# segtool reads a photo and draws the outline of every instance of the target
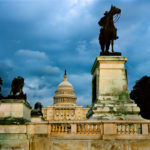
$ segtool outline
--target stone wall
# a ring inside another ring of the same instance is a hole
[[[35,150],[42,150],[44,147],[44,150],[149,150],[150,146],[150,140],[140,140],[142,141],[132,140],[128,141],[127,139],[126,141],[120,140],[121,141],[113,140],[115,141],[109,140],[96,140],[98,141],[92,140],[45,140],[42,142],[39,140],[34,140],[30,146],[30,149]]]
[[[150,121],[68,121],[58,122],[53,122],[32,123],[25,125],[0,125],[0,149],[3,150],[149,150],[150,146]]]
[[[3,150],[149,150],[150,146],[150,140],[73,140],[53,139],[41,136],[37,137],[33,137],[35,138],[33,139],[28,140],[26,135],[15,134],[11,135],[6,134],[2,136],[0,136],[0,149]],[[7,136],[7,141],[6,139]]]
[[[2,99],[0,102],[0,120],[3,120],[3,118],[6,122],[6,118],[11,118],[13,119],[20,118],[30,121],[31,116],[30,115],[31,111],[31,107],[25,100],[19,99]]]

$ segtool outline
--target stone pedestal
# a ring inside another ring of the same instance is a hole
[[[37,123],[35,122],[39,123],[37,122],[43,122],[44,121],[43,116],[32,116],[31,118],[31,122]]]
[[[138,105],[131,103],[128,90],[127,75],[126,71],[125,66],[124,66],[127,60],[127,57],[117,56],[98,56],[95,61],[91,71],[92,77],[93,75],[92,82],[92,107],[90,111],[88,112],[87,116],[88,118],[101,119],[139,119],[139,118],[138,114],[140,110],[137,106]]]
[[[0,100],[0,120],[2,123],[4,119],[4,123],[9,124],[14,124],[18,122],[18,124],[22,124],[26,122],[30,121],[31,106],[24,100],[18,99],[2,99],[4,100]]]

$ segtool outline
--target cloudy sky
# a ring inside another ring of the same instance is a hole
[[[118,33],[119,39],[115,43],[115,51],[121,51],[122,55],[128,57],[128,61],[126,65],[128,76],[129,91],[131,90],[136,80],[140,79],[143,75],[150,75],[150,1],[149,0],[0,0],[0,75],[3,79],[3,87],[2,92],[4,96],[9,95],[11,82],[15,76],[23,76],[25,80],[24,92],[27,92],[28,102],[33,106],[36,101],[40,101],[45,106],[53,104],[53,97],[58,85],[63,79],[64,69],[67,69],[68,79],[74,87],[78,100],[78,104],[85,106],[91,103],[91,76],[90,71],[96,57],[99,55],[100,47],[98,43],[99,27],[97,23],[105,11],[110,9],[111,4],[121,8],[122,12],[120,19],[115,25],[118,29]]]

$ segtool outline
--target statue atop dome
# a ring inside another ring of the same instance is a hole
[[[104,16],[100,19],[98,23],[101,27],[99,37],[99,42],[101,47],[101,51],[102,50],[100,54],[103,55],[121,55],[121,53],[117,52],[114,53],[113,44],[114,44],[114,40],[118,39],[119,37],[117,35],[117,29],[114,25],[114,23],[116,23],[118,21],[120,13],[121,13],[121,9],[118,8],[112,5],[110,10],[108,11],[110,12],[106,11],[105,10]],[[109,52],[110,43],[112,46],[112,53]]]
[[[65,68],[65,72],[64,75],[67,75],[66,70]]]
[[[64,75],[64,80],[67,80],[67,73],[65,68]]]

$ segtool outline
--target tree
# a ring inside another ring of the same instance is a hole
[[[0,76],[0,94],[1,92],[1,88],[2,82],[2,78]]]
[[[0,76],[0,99],[2,97],[1,90],[2,82],[2,78]]]
[[[135,102],[140,108],[140,113],[142,117],[146,119],[150,119],[150,76],[145,76],[140,79],[141,80],[136,81],[136,83],[134,87],[133,88],[133,89],[130,94],[131,100],[132,98]]]

